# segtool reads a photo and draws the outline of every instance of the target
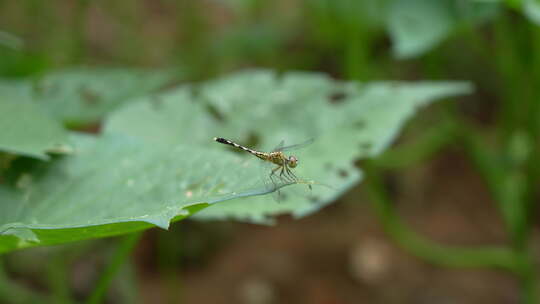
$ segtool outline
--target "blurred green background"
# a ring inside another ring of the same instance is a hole
[[[274,227],[228,222],[197,222],[188,220],[173,224],[168,232],[153,228],[141,234],[18,251],[0,256],[0,303],[76,303],[81,302],[136,303],[538,303],[540,242],[538,235],[538,213],[540,161],[540,2],[533,0],[482,1],[464,0],[388,0],[384,1],[324,0],[261,1],[256,0],[40,1],[0,1],[0,77],[11,80],[36,77],[67,67],[86,66],[165,68],[179,75],[181,82],[197,83],[246,68],[268,68],[283,72],[294,70],[323,72],[337,79],[364,82],[383,80],[469,80],[475,85],[475,94],[425,108],[406,127],[395,146],[376,159],[358,162],[365,169],[366,179],[330,206],[302,220],[280,217]],[[67,126],[91,133],[99,132],[100,121]]]

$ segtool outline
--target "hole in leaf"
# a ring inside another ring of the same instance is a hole
[[[206,105],[206,109],[211,116],[216,120],[220,122],[224,122],[226,120],[223,114],[219,111],[218,111],[216,107],[211,104],[207,103]]]
[[[328,97],[329,101],[332,104],[339,104],[345,101],[347,94],[346,93],[341,91],[331,93]]]
[[[33,90],[35,94],[41,97],[54,95],[59,93],[60,89],[58,83],[48,81],[48,80],[44,78],[38,81],[34,82],[33,86]]]
[[[367,150],[371,149],[372,145],[372,143],[370,142],[364,142],[360,143],[360,148],[365,151],[366,150]]]
[[[362,120],[360,120],[356,121],[353,125],[355,127],[359,129],[362,129],[366,127],[366,122]]]
[[[161,109],[163,105],[163,100],[160,98],[156,96],[153,96],[149,101],[152,108],[152,109],[157,110]]]
[[[91,124],[87,124],[73,127],[74,128],[69,128],[72,130],[87,133],[96,134],[100,133],[102,125],[99,123],[89,123]]]
[[[191,99],[192,102],[198,102],[200,97],[202,97],[201,88],[198,86],[194,86],[189,88],[189,92]]]
[[[32,90],[34,94],[39,95],[43,94],[45,90],[45,85],[44,87],[43,81],[34,81],[32,85]]]
[[[86,104],[92,106],[98,104],[101,100],[100,94],[99,96],[97,92],[96,92],[86,87],[83,86],[78,89],[78,92],[85,103]]]
[[[286,72],[283,70],[278,70],[274,72],[274,77],[273,77],[276,82],[276,83],[280,84],[279,83],[283,82]]]

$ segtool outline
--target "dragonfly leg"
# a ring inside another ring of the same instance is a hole
[[[270,179],[275,189],[276,188],[278,187],[278,183],[273,179],[277,177],[276,175],[276,171],[282,168],[280,167],[282,166],[278,166],[274,168],[273,168],[269,176],[270,176]]]
[[[287,167],[286,168],[287,174],[289,177],[292,183],[293,182],[294,182],[298,180],[297,176]]]
[[[286,167],[284,166],[279,167],[281,168],[280,175],[279,174],[280,178],[283,178],[283,175],[285,171],[284,168]]]
[[[287,183],[294,183],[295,180],[293,179],[292,178],[289,173],[290,171],[290,169],[288,169],[287,165],[283,165],[281,169],[280,176],[281,179]]]
[[[276,166],[278,167],[273,168],[270,175],[273,176],[277,170],[278,170],[282,167],[280,166]]]
[[[286,167],[284,167],[284,175],[283,179],[287,181],[289,184],[291,181],[291,179],[289,174],[288,173],[288,168]]]

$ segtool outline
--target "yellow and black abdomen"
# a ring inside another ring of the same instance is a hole
[[[270,156],[269,157],[269,153],[266,153],[254,150],[238,144],[232,141],[222,138],[215,137],[214,140],[217,142],[224,144],[229,145],[247,152],[261,159],[265,160],[269,160]]]

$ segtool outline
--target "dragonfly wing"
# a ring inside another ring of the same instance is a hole
[[[314,142],[314,138],[312,138],[302,143],[297,144],[283,147],[283,146],[278,150],[275,151],[289,151],[299,149],[311,144]]]
[[[280,140],[282,141],[270,152],[276,152],[281,151],[284,147],[284,142],[285,144],[284,140]]]

